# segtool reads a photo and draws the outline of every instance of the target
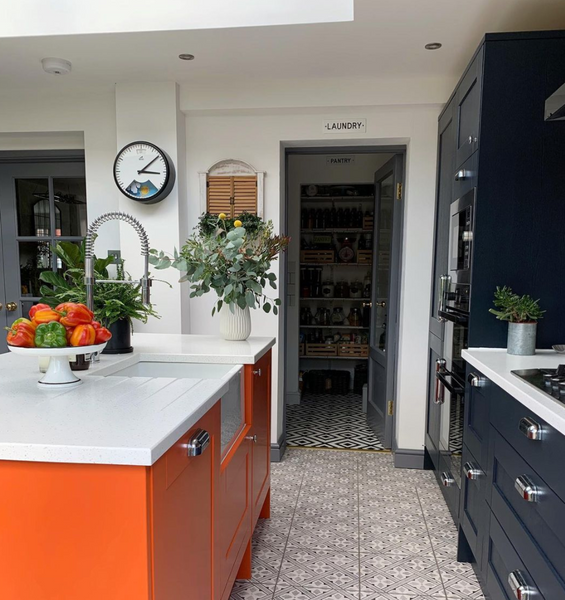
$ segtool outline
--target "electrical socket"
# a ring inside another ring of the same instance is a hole
[[[117,265],[121,263],[121,251],[119,250],[109,250],[108,253],[109,258],[110,256],[114,259],[111,264],[113,264]]]

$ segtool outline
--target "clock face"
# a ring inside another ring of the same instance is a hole
[[[166,153],[153,144],[146,142],[134,142],[126,146],[118,153],[114,165],[114,178],[121,192],[130,198],[141,202],[152,203],[162,200],[170,191],[174,182],[174,169],[170,160]]]

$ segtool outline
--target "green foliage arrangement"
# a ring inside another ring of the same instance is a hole
[[[66,269],[63,274],[50,271],[42,272],[40,276],[41,281],[46,284],[41,286],[40,291],[42,296],[41,301],[54,307],[61,303],[66,302],[86,303],[86,292],[84,282],[84,270],[85,248],[84,242],[80,246],[70,242],[58,242],[53,251],[60,258]],[[141,285],[111,284],[99,284],[94,286],[94,308],[95,318],[106,327],[121,319],[136,320],[146,323],[150,316],[159,318],[153,307],[144,305],[142,301]],[[95,279],[109,279],[108,266],[113,262],[113,257],[101,258],[94,257]],[[117,268],[117,280],[131,280],[130,276],[124,271],[123,262]]]
[[[276,289],[276,275],[269,272],[271,265],[281,251],[285,250],[290,241],[288,237],[274,235],[272,222],[265,222],[255,215],[245,214],[239,219],[226,219],[225,215],[215,216],[206,213],[201,216],[196,233],[191,236],[179,252],[175,249],[173,257],[162,251],[150,250],[150,262],[157,269],[175,268],[184,273],[180,280],[192,283],[190,297],[198,297],[213,290],[217,293],[218,299],[212,310],[212,315],[226,303],[233,312],[235,306],[253,308],[261,306],[265,312],[277,314],[281,299],[272,299],[264,293],[267,282],[271,288]]]
[[[494,296],[494,304],[497,309],[489,309],[489,312],[495,315],[498,319],[515,323],[521,323],[534,322],[543,317],[544,312],[539,305],[539,300],[534,300],[531,296],[527,295],[520,296],[514,293],[510,287],[505,286],[501,288],[497,286]]]

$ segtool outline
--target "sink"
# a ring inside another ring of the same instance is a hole
[[[117,371],[112,371],[111,376],[132,377],[152,377],[202,379],[221,379],[227,375],[234,369],[234,365],[226,364],[184,363],[140,361],[134,364]]]

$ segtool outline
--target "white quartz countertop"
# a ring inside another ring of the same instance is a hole
[[[555,369],[561,364],[565,364],[565,355],[558,354],[552,350],[537,350],[535,356],[521,356],[509,355],[505,349],[493,349],[473,348],[462,351],[462,357],[471,365],[480,371],[489,379],[535,413],[558,431],[565,435],[565,404],[555,399],[511,373],[515,370],[547,368]]]
[[[243,342],[229,342],[213,336],[154,334],[135,334],[133,338],[134,353],[122,355],[102,355],[100,362],[93,365],[90,370],[78,373],[83,383],[70,389],[40,389],[37,383],[41,376],[38,369],[38,359],[9,353],[0,355],[0,460],[151,466],[227,392],[229,379],[245,364],[254,363],[274,345],[274,338],[255,337]],[[213,364],[232,365],[234,368],[218,367],[219,376],[215,379],[162,377],[126,377],[112,374],[141,361],[177,363],[206,363],[208,374]]]

